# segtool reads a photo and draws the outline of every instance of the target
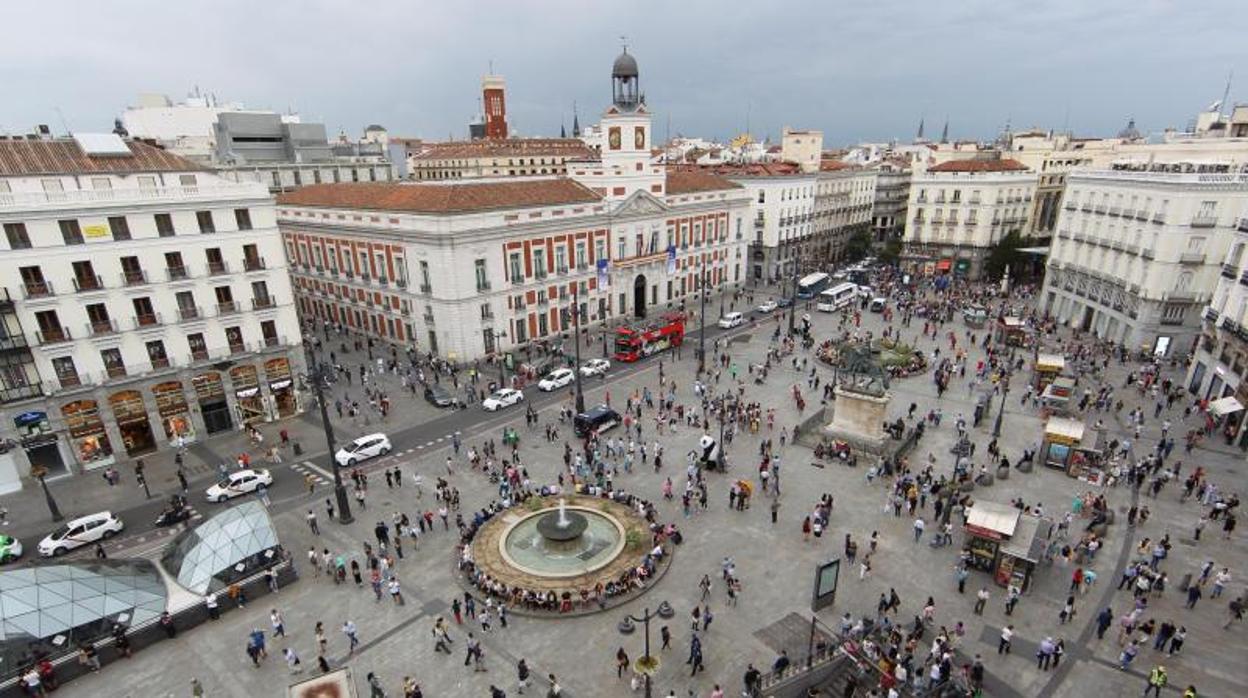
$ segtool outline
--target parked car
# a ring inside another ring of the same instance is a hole
[[[564,367],[554,370],[538,382],[538,387],[540,391],[549,392],[568,385],[574,382],[575,378],[574,372],[569,368]]]
[[[758,312],[766,314],[775,311],[778,307],[777,301],[772,300],[768,300],[757,307]]]
[[[456,397],[442,385],[437,383],[433,383],[426,386],[424,390],[424,399],[435,406],[442,408],[449,407],[458,407],[462,406],[462,401]]]
[[[352,466],[360,461],[387,454],[393,449],[386,433],[375,433],[360,437],[345,445],[334,455],[338,464],[342,466]]]
[[[582,377],[605,376],[611,367],[610,361],[606,359],[596,358],[586,361],[580,370]]]
[[[792,298],[786,297],[778,299],[777,304],[779,308],[786,308],[790,307],[793,303]]]
[[[738,312],[731,312],[722,316],[717,323],[720,328],[727,329],[733,328],[741,325],[744,321],[744,317],[742,313]]]
[[[524,399],[523,393],[518,390],[510,388],[503,388],[496,391],[490,395],[483,401],[482,406],[486,411],[496,411],[502,408],[517,404]]]
[[[273,477],[267,469],[243,469],[231,473],[207,489],[206,498],[210,501],[220,503],[241,495],[253,492],[261,485],[268,487],[273,484]]]
[[[10,536],[0,535],[0,564],[6,563],[13,560],[20,558],[23,553],[23,546],[19,540]]]
[[[621,423],[621,416],[609,406],[603,404],[592,408],[574,417],[574,431],[578,437],[583,438],[592,434],[599,434],[608,430]]]
[[[124,522],[109,511],[102,511],[97,513],[73,519],[48,535],[38,543],[38,552],[45,557],[60,556],[76,548],[108,538],[123,530]]]

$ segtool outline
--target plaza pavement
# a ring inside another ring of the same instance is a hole
[[[286,643],[269,637],[270,659],[254,670],[243,650],[248,629],[268,629],[268,610],[275,605],[285,614],[287,630],[308,671],[315,671],[313,624],[325,622],[333,664],[350,664],[362,696],[365,673],[377,672],[391,696],[399,695],[402,676],[415,676],[428,696],[487,696],[491,682],[515,695],[515,660],[525,656],[536,678],[554,672],[569,696],[629,696],[628,683],[616,679],[613,656],[621,645],[634,659],[642,653],[641,631],[622,637],[614,627],[621,616],[668,600],[677,612],[668,623],[675,637],[655,681],[655,695],[708,695],[716,682],[737,696],[747,662],[766,670],[777,652],[763,641],[767,627],[794,612],[807,617],[814,565],[840,555],[844,535],[851,532],[863,550],[873,529],[882,534],[872,576],[860,582],[855,569],[843,569],[836,603],[818,615],[835,628],[842,613],[873,614],[878,595],[894,586],[902,599],[901,620],[917,616],[927,596],[935,597],[937,625],[967,624],[961,652],[984,654],[991,696],[1081,696],[1141,692],[1156,654],[1146,648],[1126,674],[1113,667],[1118,650],[1111,634],[1097,642],[1091,628],[1098,608],[1110,602],[1117,617],[1128,608],[1129,596],[1111,591],[1136,540],[1170,531],[1177,544],[1163,568],[1170,572],[1171,588],[1146,617],[1175,618],[1190,630],[1183,654],[1166,660],[1173,696],[1194,682],[1205,696],[1240,696],[1248,682],[1243,625],[1221,631],[1228,598],[1242,591],[1248,569],[1242,534],[1227,544],[1210,527],[1199,545],[1190,540],[1196,508],[1180,504],[1173,484],[1155,501],[1145,498],[1154,516],[1134,531],[1123,523],[1132,492],[1124,485],[1106,492],[1119,517],[1094,567],[1101,579],[1078,603],[1075,622],[1061,627],[1056,621],[1073,569],[1055,565],[1039,569],[1035,585],[1010,618],[1017,630],[1014,654],[998,658],[995,639],[1004,623],[1004,592],[983,573],[972,572],[965,596],[957,595],[952,569],[963,535],[955,531],[955,546],[935,549],[913,543],[912,519],[883,513],[885,485],[865,483],[865,467],[811,467],[810,449],[789,446],[782,455],[780,524],[770,524],[767,499],[756,496],[750,511],[727,511],[728,477],[709,473],[710,511],[683,521],[678,501],[662,502],[660,491],[663,476],[683,485],[683,457],[702,432],[682,428],[661,438],[666,454],[663,473],[639,467],[615,483],[656,501],[662,518],[679,522],[686,536],[669,573],[645,595],[608,613],[575,618],[535,619],[512,616],[508,627],[483,636],[487,672],[475,673],[462,665],[466,627],[452,628],[455,655],[434,655],[430,632],[434,617],[449,614],[449,601],[462,592],[453,574],[454,534],[434,533],[397,565],[408,604],[375,603],[370,589],[329,583],[300,565],[304,578],[276,595],[105,668],[101,674],[65,685],[60,696],[188,696],[190,677],[198,677],[210,696],[278,696],[291,681],[279,652]],[[322,536],[311,536],[298,505],[276,516],[282,538],[301,564],[308,545],[355,552],[371,535],[372,524],[398,510],[413,512],[419,504],[411,487],[390,491],[374,476],[367,508],[350,527],[322,522]],[[914,401],[922,414],[939,403],[944,409],[945,423],[925,436],[910,457],[917,463],[934,452],[940,472],[951,472],[955,414],[972,414],[965,384],[957,379],[938,403],[929,375],[893,382],[890,416],[896,419]],[[716,619],[703,638],[706,672],[691,680],[687,668],[689,610],[699,599],[698,581],[704,573],[717,580],[720,560],[733,555],[745,590],[738,606],[728,609],[720,583],[708,600]],[[1085,484],[1040,467],[973,492],[976,498],[1005,503],[1017,495],[1059,517]],[[1222,600],[1204,599],[1194,611],[1184,611],[1177,587],[1183,572],[1196,570],[1207,556],[1231,567],[1235,581]],[[744,399],[777,408],[775,438],[800,420],[788,391],[802,376],[777,366],[764,387],[748,383]],[[560,467],[562,443],[546,444],[539,431],[524,432],[522,410],[513,408],[511,423],[522,431],[522,456],[535,482],[553,481]],[[1187,456],[1175,449],[1187,469],[1202,464],[1225,490],[1243,491],[1243,453],[1215,445]],[[1013,459],[1040,440],[1041,420],[1031,408],[1021,408],[1015,391],[1007,401],[1001,447]],[[652,359],[644,370],[605,385],[588,381],[587,404],[598,402],[609,388],[613,404],[644,384],[657,389],[658,362]],[[803,544],[799,523],[824,491],[837,498],[830,528],[822,539]],[[461,490],[465,515],[488,502],[495,492],[483,476],[460,469],[450,481]],[[730,346],[735,365],[762,361],[773,324],[769,321]],[[731,445],[732,479],[756,475],[758,437],[742,434]],[[1032,653],[1045,634],[1066,637],[1067,655],[1058,671],[1039,672]],[[687,345],[684,360],[675,368],[665,355],[666,374],[678,382],[680,399],[692,404],[693,353]],[[429,481],[442,472],[447,446],[403,463],[404,472],[423,471]],[[363,647],[348,659],[340,626],[347,617],[357,622]],[[988,417],[971,435],[978,443],[976,466],[981,463],[993,421]],[[971,615],[974,593],[982,585],[993,594],[984,616]],[[831,335],[836,317],[812,312],[818,338]],[[1108,380],[1121,387],[1127,368],[1114,365]],[[486,435],[465,431],[466,445],[500,433],[494,428]],[[1143,441],[1157,438],[1157,426],[1150,418]],[[880,316],[863,314],[864,327],[878,327]],[[919,318],[902,336],[911,339],[923,326]],[[556,418],[553,405],[542,411],[543,422]],[[647,441],[654,438],[653,420],[646,421]],[[539,680],[529,693],[545,694]],[[1111,432],[1123,427],[1107,416]],[[1138,401],[1133,391],[1124,414]]]

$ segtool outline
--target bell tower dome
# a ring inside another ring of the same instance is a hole
[[[613,103],[622,110],[634,110],[643,100],[639,86],[639,73],[637,63],[634,57],[624,48],[622,53],[615,59],[612,72],[613,96]]]

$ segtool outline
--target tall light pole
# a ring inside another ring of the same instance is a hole
[[[795,316],[799,276],[799,267],[795,261],[794,268],[791,295],[791,300],[789,317],[788,322],[788,330],[790,335],[793,334],[795,326]]]
[[[585,413],[585,406],[582,385],[580,347],[580,330],[579,281],[573,280],[573,299],[574,303],[572,311],[574,324],[574,341],[576,365],[574,369],[575,393],[575,407],[578,414]]]
[[[644,624],[644,630],[645,640],[643,657],[639,660],[646,670],[642,672],[645,680],[644,689],[644,694],[645,698],[652,698],[652,691],[651,674],[653,670],[650,666],[653,661],[651,654],[650,637],[650,621],[660,615],[656,612],[652,613],[648,607],[644,609],[643,617],[637,617],[627,614],[626,619],[633,622],[638,622]]]
[[[319,404],[322,424],[326,440],[328,454],[331,464],[334,480],[336,504],[340,523],[346,525],[354,521],[350,508],[346,489],[341,476],[341,467],[336,458],[332,425],[329,418],[327,402],[323,392],[323,383],[327,381],[327,375],[328,365],[323,362],[316,362],[310,372],[316,398]]]
[[[50,512],[53,522],[61,522],[64,518],[46,483],[46,478],[48,471],[47,467],[42,464],[35,464],[31,469],[31,475],[38,480],[44,493],[46,502]]]
[[[706,327],[705,318],[707,285],[706,280],[706,274],[705,261],[703,258],[701,272],[699,277],[701,294],[700,305],[700,324],[699,339],[698,362],[698,368],[697,372],[699,376],[705,371],[705,331]]]

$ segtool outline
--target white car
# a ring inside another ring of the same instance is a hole
[[[357,462],[374,457],[387,454],[393,449],[387,435],[380,433],[375,433],[360,437],[344,445],[335,455],[335,459],[340,466],[354,466]]]
[[[574,372],[569,368],[559,368],[551,372],[537,383],[540,391],[549,392],[568,385],[574,382],[575,378]]]
[[[605,376],[611,367],[610,361],[606,359],[596,358],[586,361],[580,370],[582,377]]]
[[[124,529],[123,521],[107,510],[97,513],[73,519],[41,540],[37,546],[40,554],[45,557],[60,556],[76,548],[109,538]]]
[[[231,473],[225,478],[208,488],[206,492],[207,499],[212,502],[224,502],[231,498],[252,492],[262,485],[269,487],[273,482],[273,477],[267,469],[254,470],[248,469],[243,469]]]
[[[486,411],[496,411],[501,408],[513,405],[523,401],[524,397],[521,391],[509,388],[503,388],[493,393],[483,401],[482,406]]]
[[[778,305],[774,300],[770,300],[765,302],[757,307],[758,312],[766,314],[767,313],[771,313],[777,309]]]
[[[727,329],[733,328],[743,324],[744,320],[743,314],[739,312],[730,312],[721,317],[717,323],[720,328]]]

